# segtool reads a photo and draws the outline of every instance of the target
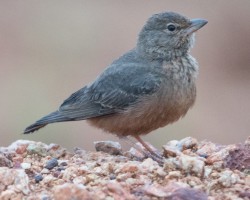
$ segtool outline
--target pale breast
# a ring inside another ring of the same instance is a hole
[[[139,99],[137,103],[131,106],[126,110],[120,113],[106,116],[98,117],[88,120],[91,124],[108,132],[116,134],[119,136],[135,135],[146,134],[158,128],[174,122],[186,114],[189,108],[194,104],[196,95],[195,81],[197,74],[198,67],[195,60],[190,55],[188,57],[169,62],[165,62],[163,66],[164,75],[160,89],[154,94],[149,96],[145,96]]]

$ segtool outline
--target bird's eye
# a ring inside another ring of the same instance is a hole
[[[172,32],[176,30],[176,26],[173,24],[169,24],[167,27],[168,30]]]

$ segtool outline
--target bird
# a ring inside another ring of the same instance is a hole
[[[130,136],[135,138],[150,154],[155,155],[155,151],[140,137],[146,135],[154,130],[172,123],[183,117],[194,104],[196,96],[196,80],[198,73],[198,65],[196,60],[190,54],[190,50],[193,46],[195,41],[195,32],[207,24],[208,21],[204,19],[190,19],[178,13],[166,11],[152,15],[146,22],[139,33],[135,47],[114,61],[92,82],[70,95],[60,106],[57,110],[43,117],[25,129],[23,133],[26,134],[31,133],[47,125],[52,123],[85,120],[94,126],[122,138]]]

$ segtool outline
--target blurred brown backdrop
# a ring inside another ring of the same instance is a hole
[[[234,1],[222,0],[199,1],[195,0],[185,1],[168,0],[160,1],[133,0],[121,1],[116,0],[96,1],[71,0],[73,1],[59,0],[55,1],[45,0],[35,1],[29,0],[21,1],[0,1],[0,94],[0,146],[5,146],[18,139],[26,139],[40,141],[48,143],[57,143],[69,148],[77,146],[87,149],[93,149],[93,141],[107,139],[116,140],[118,138],[91,127],[85,122],[74,122],[54,124],[47,127],[34,134],[24,136],[20,133],[25,127],[46,114],[57,109],[64,99],[72,93],[94,79],[114,59],[135,46],[137,34],[148,17],[155,13],[168,10],[179,12],[191,18],[204,18],[209,21],[208,25],[198,32],[195,47],[192,51],[192,55],[200,62],[200,72],[198,80],[198,97],[195,105],[183,119],[173,125],[155,131],[145,138],[158,147],[169,140],[192,136],[200,139],[206,139],[225,144],[240,142],[250,135],[250,4],[249,0]]]

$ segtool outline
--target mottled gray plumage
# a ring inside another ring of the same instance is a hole
[[[194,33],[208,22],[200,19],[190,20],[183,16],[172,12],[166,12],[154,15],[146,22],[139,35],[136,47],[116,60],[92,83],[77,91],[64,101],[58,110],[42,118],[32,125],[26,128],[25,133],[33,132],[50,123],[88,119],[90,123],[108,132],[121,136],[131,135],[137,137],[141,134],[146,134],[153,130],[173,122],[185,115],[188,110],[194,103],[196,94],[195,81],[198,70],[198,66],[194,58],[189,54],[189,50],[192,46],[194,42]]]

